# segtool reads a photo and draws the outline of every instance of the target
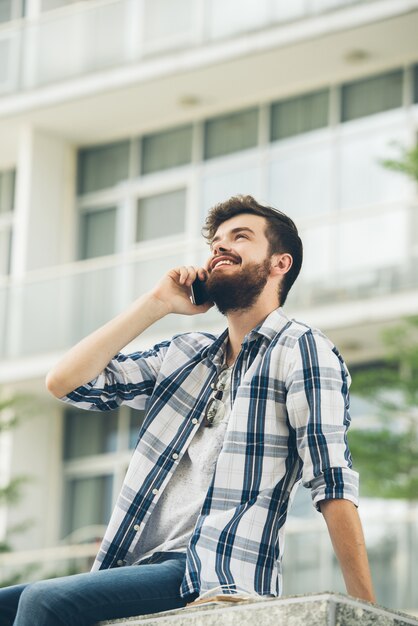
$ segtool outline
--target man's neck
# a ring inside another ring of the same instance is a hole
[[[269,314],[279,306],[277,302],[275,306],[264,306],[259,303],[249,309],[242,311],[232,311],[227,314],[228,324],[228,335],[229,337],[227,347],[227,362],[229,366],[235,361],[241,349],[241,346],[245,336],[254,328],[264,321]]]

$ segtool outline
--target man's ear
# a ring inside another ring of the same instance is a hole
[[[280,254],[274,254],[272,257],[272,266],[271,270],[273,275],[283,275],[287,273],[290,269],[293,263],[293,257],[288,253],[284,253]]]

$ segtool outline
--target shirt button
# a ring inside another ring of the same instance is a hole
[[[190,421],[192,421],[192,425],[193,423],[194,425],[198,423],[198,419],[194,418]]]
[[[158,494],[159,490],[156,488],[155,487],[152,491],[153,494],[156,495]]]
[[[124,565],[124,561],[122,560],[118,560],[117,562],[117,566],[121,567],[122,566]]]
[[[140,526],[137,524],[133,527],[135,531],[139,531],[140,530]]]
[[[172,456],[173,459],[176,459],[180,456],[176,453],[173,453]]]

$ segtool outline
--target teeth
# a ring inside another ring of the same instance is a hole
[[[235,264],[231,261],[227,260],[222,260],[215,264],[214,268],[219,266],[222,265],[233,265]]]

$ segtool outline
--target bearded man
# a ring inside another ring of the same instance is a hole
[[[349,373],[336,347],[319,331],[285,316],[282,307],[302,264],[302,244],[293,220],[277,210],[259,204],[251,196],[236,196],[214,207],[207,216],[205,232],[212,251],[205,268],[177,267],[164,276],[151,292],[139,297],[127,310],[72,348],[47,376],[47,387],[54,396],[87,410],[112,410],[123,404],[146,412],[126,478],[91,573],[14,587],[0,591],[1,624],[21,626],[89,625],[101,620],[144,614],[181,607],[203,595],[255,594],[262,596],[280,596],[284,528],[291,495],[299,482],[311,489],[314,506],[324,515],[349,595],[372,601],[374,597],[362,530],[357,511],[358,480],[347,445]],[[227,328],[220,336],[199,332],[180,334],[146,351],[125,355],[119,351],[156,321],[171,313],[190,315],[207,312],[214,303],[227,318]],[[208,301],[199,305],[191,303],[191,287],[196,278],[205,281]]]

